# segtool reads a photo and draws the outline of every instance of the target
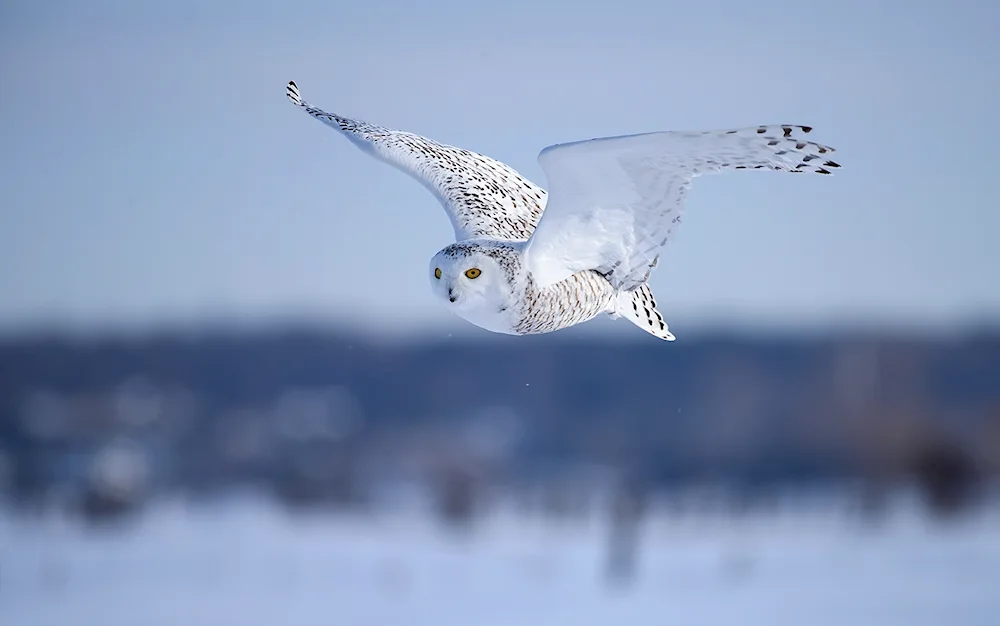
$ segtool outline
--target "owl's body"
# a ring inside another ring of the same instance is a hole
[[[484,329],[499,333],[521,335],[552,332],[590,320],[602,313],[616,314],[619,291],[604,276],[592,270],[581,271],[548,286],[540,287],[533,278],[524,260],[525,241],[479,239],[459,242],[448,246],[431,259],[430,268],[431,288],[442,300],[446,298],[456,315]],[[482,273],[473,280],[464,275],[471,268],[478,268]],[[441,278],[436,277],[436,270],[441,270]]]
[[[408,133],[345,118],[304,103],[293,81],[286,88],[287,99],[314,117],[344,133],[355,145],[416,178],[440,200],[452,223],[457,240],[430,259],[431,290],[455,315],[491,332],[518,335],[549,333],[585,322],[601,314],[625,318],[659,339],[674,339],[657,307],[647,282],[663,248],[680,222],[683,198],[694,177],[714,172],[754,169],[827,174],[840,166],[827,158],[834,149],[803,139],[811,127],[782,125],[696,132],[661,132],[599,139],[547,147],[538,157],[551,185],[551,195],[506,165],[485,156]]]

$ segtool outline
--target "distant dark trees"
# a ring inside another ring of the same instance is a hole
[[[724,478],[747,486],[848,476],[919,480],[933,505],[944,510],[964,500],[967,486],[1000,466],[1000,334],[986,333],[956,341],[871,335],[782,338],[709,337],[664,344],[645,340],[599,341],[558,336],[437,342],[370,343],[358,335],[299,330],[93,338],[11,337],[0,341],[0,457],[4,491],[24,497],[80,473],[72,464],[115,437],[127,436],[148,453],[151,486],[198,490],[231,482],[264,483],[289,502],[359,502],[372,471],[372,451],[406,433],[450,433],[485,409],[500,411],[522,426],[524,432],[488,464],[508,481],[529,481],[562,464],[638,462],[653,485]],[[472,515],[482,469],[473,454],[470,463],[424,472],[434,478],[438,507],[447,519],[460,520]]]

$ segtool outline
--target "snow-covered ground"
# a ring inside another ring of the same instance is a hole
[[[157,504],[126,528],[87,529],[60,519],[34,520],[0,514],[0,624],[7,626],[117,626],[396,625],[405,626],[660,625],[766,624],[770,626],[1000,625],[1000,514],[995,509],[958,523],[939,524],[902,508],[879,526],[869,526],[820,506],[800,506],[734,520],[715,515],[655,516],[642,524],[636,574],[631,584],[610,585],[605,575],[608,529],[597,521],[554,523],[512,514],[496,514],[466,534],[450,532],[425,516],[291,515],[258,499],[195,507],[174,502]]]

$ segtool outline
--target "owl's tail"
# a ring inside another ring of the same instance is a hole
[[[633,290],[619,292],[616,309],[614,315],[627,318],[640,328],[659,338],[672,342],[676,338],[669,330],[662,316],[656,308],[656,303],[648,284],[644,283]]]

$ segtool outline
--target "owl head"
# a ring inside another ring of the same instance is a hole
[[[478,309],[483,307],[500,306],[510,295],[508,272],[501,263],[502,256],[493,251],[465,242],[461,242],[447,247],[436,254],[429,263],[429,276],[432,291],[438,299],[458,312],[464,309]]]

